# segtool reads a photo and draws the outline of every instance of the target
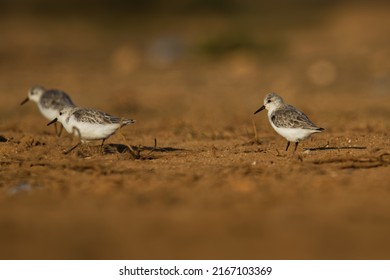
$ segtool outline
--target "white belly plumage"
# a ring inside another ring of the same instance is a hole
[[[57,109],[53,109],[43,108],[40,106],[38,106],[39,109],[43,116],[49,120],[52,120],[57,117],[58,113],[58,110]]]
[[[110,136],[119,128],[120,124],[100,124],[81,122],[76,122],[68,123],[64,126],[68,133],[72,133],[76,136],[81,138],[81,140],[100,140],[108,138]]]
[[[271,121],[270,123],[277,133],[287,139],[287,141],[294,142],[298,142],[307,138],[311,135],[311,134],[321,132],[317,130],[312,130],[300,128],[284,128],[276,127]]]

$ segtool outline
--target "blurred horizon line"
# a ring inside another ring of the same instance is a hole
[[[379,4],[390,4],[385,0],[375,0],[368,3],[364,1],[342,0],[344,1],[330,0],[319,0],[315,1],[309,0],[276,0],[272,1],[230,0],[153,0],[135,1],[113,0],[86,0],[82,1],[74,0],[53,1],[49,0],[22,0],[18,1],[6,0],[0,0],[0,14],[13,13],[27,13],[45,15],[50,15],[50,13],[63,14],[71,13],[72,15],[83,14],[96,14],[94,13],[109,14],[113,13],[120,14],[143,14],[141,15],[161,13],[176,14],[211,13],[232,14],[244,12],[250,12],[255,9],[259,11],[264,10],[268,13],[273,11],[280,12],[307,10],[329,7],[338,5],[366,3],[370,5]]]

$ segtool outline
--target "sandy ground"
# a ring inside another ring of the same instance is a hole
[[[0,24],[4,39],[0,49],[0,136],[0,259],[11,259],[388,259],[390,255],[390,171],[390,99],[389,6],[340,6],[329,11],[309,26],[293,25],[288,30],[277,25],[279,39],[286,48],[275,54],[244,50],[233,51],[214,59],[196,52],[204,30],[207,38],[231,27],[223,18],[204,18],[202,29],[192,17],[179,26],[165,17],[161,28],[156,22],[146,26],[143,33],[135,26],[110,29],[79,19],[57,20],[13,15],[2,17]],[[108,139],[100,155],[97,142],[66,155],[62,153],[78,141],[65,133],[58,139],[33,102],[18,106],[34,83],[67,91],[79,106],[98,108],[115,115],[137,119],[136,124],[122,128],[121,132]],[[253,116],[253,112],[261,106],[264,94],[275,90],[289,103],[301,109],[325,131],[300,144],[297,153],[283,151],[287,142],[271,129],[265,111]],[[172,48],[179,53],[167,58],[153,52],[154,46],[167,34],[175,34]],[[137,159],[129,151],[128,144],[136,151]],[[255,36],[261,31],[260,27],[252,31]]]

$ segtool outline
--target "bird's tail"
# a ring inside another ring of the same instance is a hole
[[[121,127],[126,126],[124,125],[132,124],[136,122],[136,120],[130,119],[123,119],[121,122]]]

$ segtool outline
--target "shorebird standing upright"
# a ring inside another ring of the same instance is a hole
[[[294,151],[296,151],[299,143],[299,141],[306,139],[313,133],[319,133],[325,129],[318,127],[312,122],[309,119],[305,114],[294,107],[290,105],[284,103],[282,98],[275,93],[270,93],[265,96],[264,100],[264,104],[256,111],[253,113],[255,114],[265,109],[269,110],[268,111],[268,118],[271,125],[277,133],[287,139],[287,144],[286,151],[287,151],[291,142],[295,142],[295,147]]]

